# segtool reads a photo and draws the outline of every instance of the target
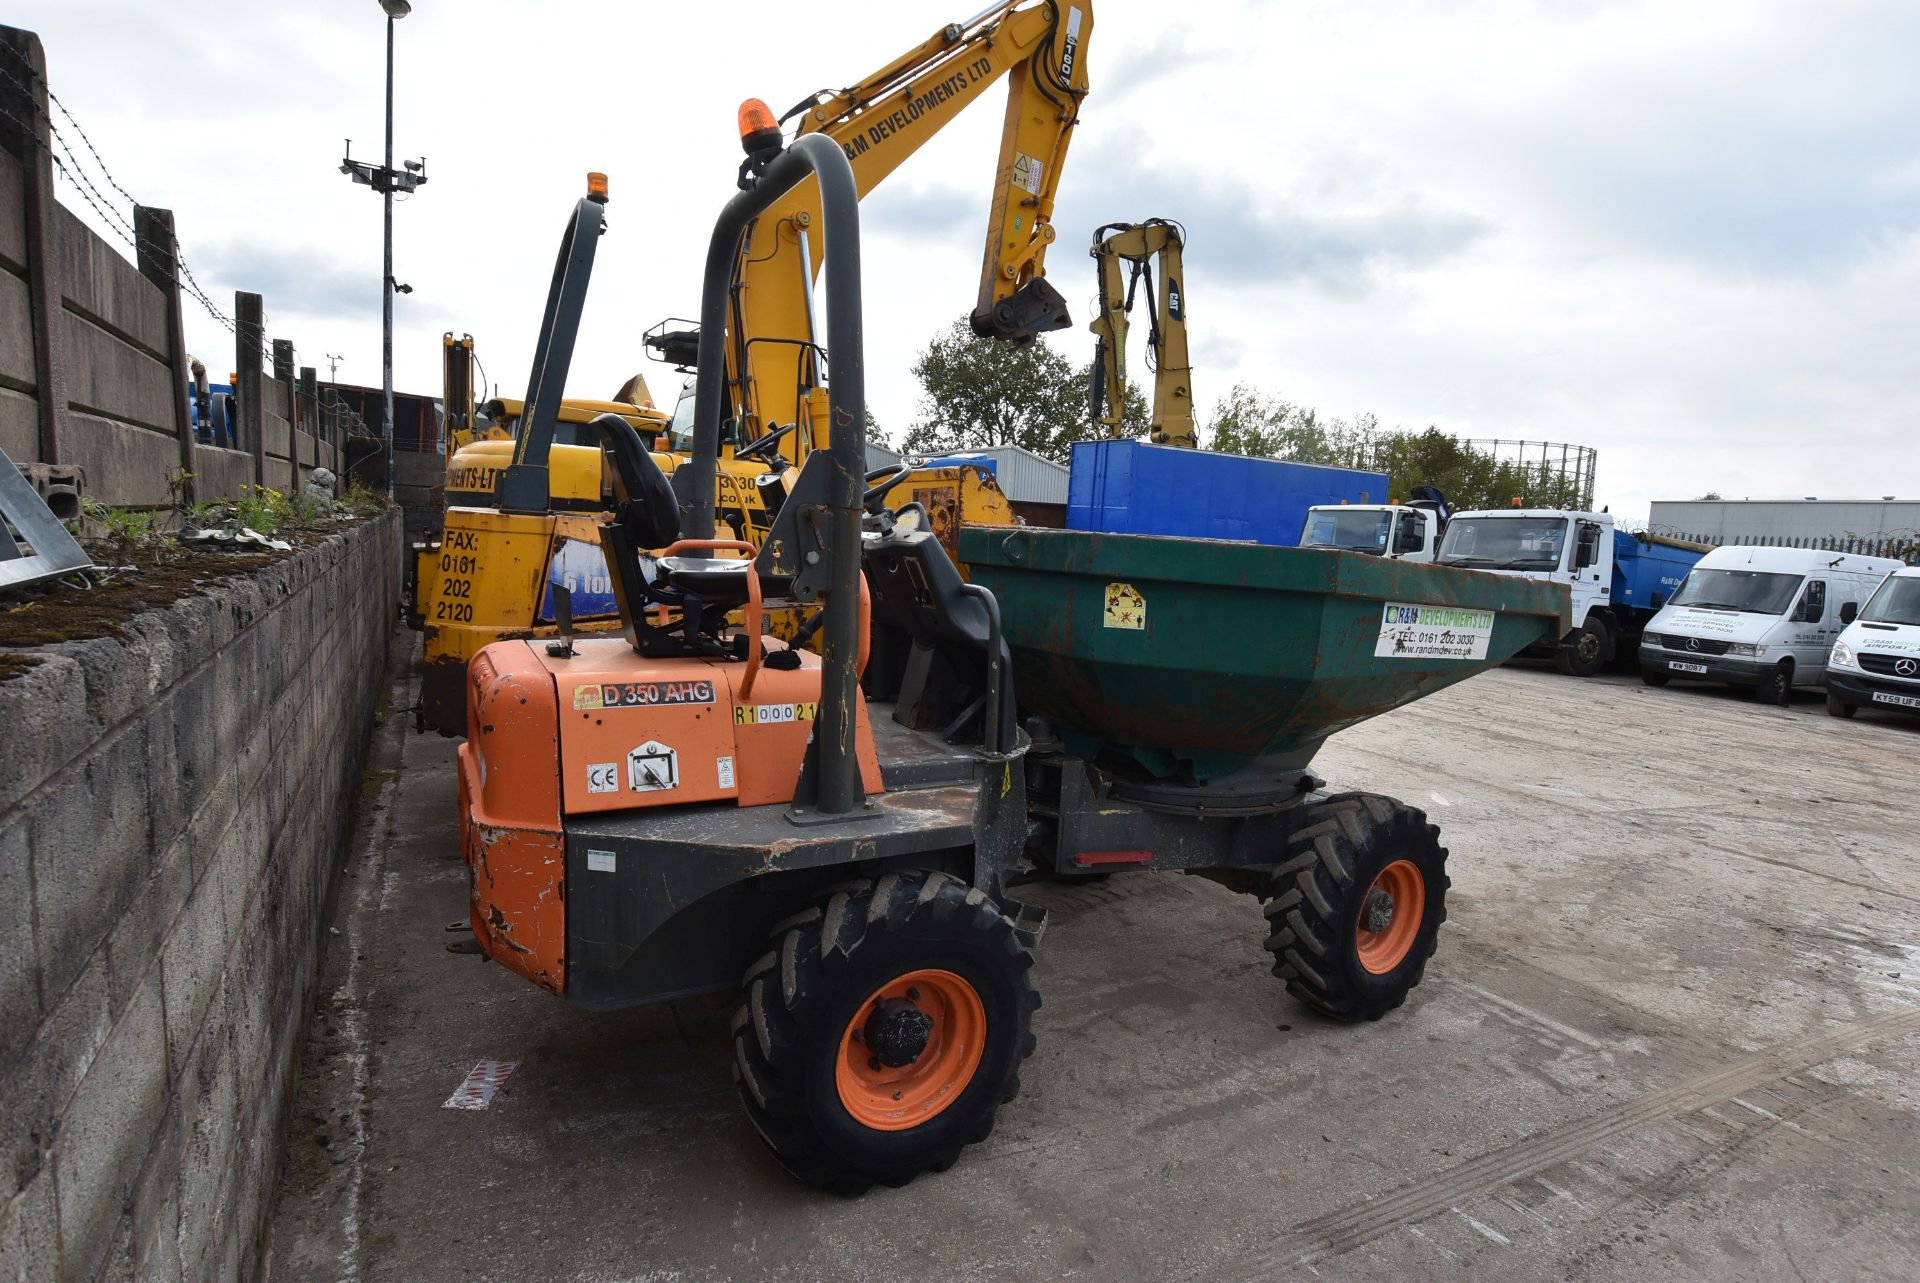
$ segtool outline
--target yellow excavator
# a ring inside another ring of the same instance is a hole
[[[796,136],[823,133],[847,153],[862,197],[970,104],[1004,78],[1009,92],[973,323],[979,333],[1019,343],[1072,322],[1064,299],[1044,280],[1045,251],[1056,236],[1050,219],[1062,165],[1087,87],[1086,50],[1094,19],[1088,0],[1002,0],[966,22],[950,24],[849,89],[813,94],[787,114]],[[425,652],[420,721],[450,735],[465,733],[464,675],[470,657],[495,639],[556,634],[554,582],[570,589],[572,625],[581,632],[618,627],[609,580],[592,534],[590,514],[605,506],[604,460],[585,432],[571,445],[567,408],[550,388],[541,398],[529,387],[527,405],[553,405],[548,422],[523,425],[511,441],[470,445],[498,450],[491,497],[482,489],[450,494],[443,540],[423,555],[419,597]],[[799,463],[829,442],[824,381],[830,358],[812,312],[813,283],[821,266],[811,231],[819,221],[818,186],[810,182],[758,218],[735,261],[726,317],[726,427],[717,473],[716,514],[745,541],[758,545]],[[955,552],[960,524],[1016,524],[1018,520],[991,474],[975,466],[903,463],[868,477],[890,506],[919,502],[935,534]],[[752,99],[741,108],[743,173],[767,163],[783,147],[782,125],[762,103]],[[579,210],[555,270],[555,301],[575,287],[583,298],[593,252],[575,241]],[[652,429],[634,424],[668,476],[690,460],[672,426],[677,414]],[[698,334],[660,330],[649,336],[648,347],[667,361],[690,365]],[[572,338],[542,368],[565,375]],[[605,178],[594,174],[586,203],[605,204]]]
[[[511,459],[524,403],[507,397],[479,401],[486,388],[473,380],[478,361],[472,335],[443,334],[442,424],[447,461],[438,515],[422,538],[413,542],[402,590],[407,620],[414,629],[422,630],[427,620],[421,590],[440,569],[445,510],[453,506],[489,506],[501,470]],[[591,443],[594,438],[587,426],[599,413],[616,412],[650,440],[661,432],[667,417],[655,408],[643,377],[637,373],[608,401],[566,398],[559,408],[559,440],[565,443]],[[555,458],[554,497],[561,510],[573,509],[590,514],[600,511],[598,446],[565,452]]]
[[[445,506],[487,506],[491,502],[501,470],[511,462],[525,403],[511,398],[481,398],[485,388],[475,391],[474,370],[478,364],[471,335],[455,336],[443,334],[443,420],[447,446]],[[643,376],[637,372],[608,400],[572,397],[562,398],[556,420],[560,427],[555,442],[592,448],[553,457],[555,498],[597,505],[600,499],[597,437],[586,427],[600,413],[615,413],[628,420],[643,438],[658,438],[666,432],[670,417],[657,408]]]
[[[1112,223],[1096,229],[1089,255],[1098,263],[1099,307],[1090,327],[1097,339],[1091,390],[1093,424],[1106,428],[1109,437],[1125,436],[1126,343],[1136,292],[1145,283],[1149,330],[1147,349],[1149,367],[1154,372],[1154,394],[1148,438],[1154,443],[1190,448],[1197,447],[1189,359],[1183,261],[1184,229],[1172,219],[1152,218],[1140,223]],[[1157,260],[1159,275],[1157,296],[1153,276]]]
[[[1001,0],[964,22],[948,24],[916,46],[844,89],[816,91],[776,119],[763,102],[751,99],[741,106],[742,184],[788,141],[816,133],[834,140],[850,160],[858,196],[863,199],[945,126],[1005,78],[1008,89],[980,279],[971,319],[975,333],[1019,344],[1072,324],[1068,303],[1045,279],[1045,253],[1057,236],[1051,218],[1067,151],[1089,83],[1086,56],[1095,18],[1089,0]],[[816,231],[820,217],[819,185],[811,177],[754,220],[734,263],[727,321],[725,442],[779,442],[786,436],[795,467],[828,442],[825,353],[814,312],[812,287],[821,267]],[[920,502],[934,532],[955,559],[962,524],[1013,524],[1018,520],[990,473],[971,467],[935,463],[905,468],[888,489],[892,502]],[[698,331],[661,327],[647,337],[650,349],[684,367],[691,366]],[[719,499],[726,517],[727,482],[723,474]],[[887,480],[883,469],[868,479]]]
[[[1006,77],[1008,94],[980,282],[971,320],[977,334],[1020,343],[1072,324],[1067,303],[1044,278],[1045,252],[1057,235],[1051,218],[1065,157],[1088,86],[1086,53],[1094,18],[1087,0],[1002,0],[965,23],[951,24],[849,88],[813,93],[777,120],[755,99],[742,105],[743,174],[761,168],[783,146],[782,127],[792,121],[794,138],[820,132],[839,144],[849,159],[862,199],[959,114]],[[825,401],[812,284],[821,267],[814,233],[820,218],[819,184],[810,178],[754,220],[736,261],[726,356],[727,374],[740,431],[757,435],[780,423],[804,422],[800,452],[826,445]]]

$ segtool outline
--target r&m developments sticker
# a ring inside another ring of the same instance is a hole
[[[1485,659],[1496,617],[1491,611],[1389,602],[1385,603],[1375,651],[1375,657],[1398,658]]]
[[[639,707],[711,704],[715,702],[715,688],[712,680],[690,680],[686,681],[595,684],[575,687],[572,707],[577,711],[605,708]]]
[[[1143,595],[1130,584],[1122,582],[1111,582],[1106,586],[1103,627],[1136,630],[1144,630],[1146,604]]]
[[[817,703],[810,702],[799,703],[742,705],[735,708],[735,725],[811,722],[816,719]]]

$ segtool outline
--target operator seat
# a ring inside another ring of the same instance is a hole
[[[870,661],[862,682],[870,699],[895,701],[895,720],[914,729],[937,731],[951,742],[980,727],[990,685],[985,662],[991,645],[998,640],[1000,669],[998,726],[1008,729],[1017,724],[1009,648],[1004,638],[995,638],[992,594],[966,583],[934,533],[922,529],[865,541],[864,562],[872,600]]]
[[[602,538],[624,617],[639,623],[629,640],[645,653],[659,649],[641,640],[656,631],[643,622],[648,603],[679,607],[691,620],[717,621],[749,599],[747,576],[753,569],[752,560],[691,556],[655,556],[652,550],[668,547],[681,539],[680,509],[674,490],[632,425],[619,415],[608,412],[591,421],[608,449],[616,482],[617,501],[611,521],[604,524]]]

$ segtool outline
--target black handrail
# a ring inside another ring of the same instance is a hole
[[[811,134],[798,139],[767,166],[755,184],[726,203],[713,230],[705,266],[697,362],[691,484],[681,526],[687,539],[713,538],[717,465],[725,379],[724,348],[732,271],[745,233],[752,220],[811,174],[819,179],[824,227],[824,269],[827,293],[827,347],[833,362],[829,384],[830,440],[825,452],[832,464],[828,545],[831,575],[822,645],[822,692],[804,774],[814,780],[813,810],[832,815],[851,813],[865,803],[855,748],[858,707],[859,596],[861,565],[861,503],[865,465],[865,410],[858,196],[851,167],[839,145],[823,135]]]
[[[590,196],[578,200],[560,245],[528,381],[512,463],[501,474],[496,487],[496,504],[502,511],[529,513],[546,512],[549,502],[548,458],[599,239],[604,230],[604,197]]]

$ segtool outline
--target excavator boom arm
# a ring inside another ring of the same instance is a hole
[[[967,22],[951,24],[849,88],[813,95],[785,114],[798,136],[821,132],[840,145],[849,160],[862,198],[975,101],[1006,78],[1008,99],[973,324],[978,332],[1019,342],[1071,323],[1064,300],[1044,282],[1044,253],[1056,234],[1050,220],[1064,158],[1087,86],[1086,49],[1093,25],[1092,0],[1000,0]],[[743,434],[756,435],[773,423],[801,418],[817,378],[811,285],[820,268],[818,184],[810,178],[758,216],[739,257],[730,317],[729,374],[744,412]]]
[[[1184,235],[1177,222],[1156,218],[1137,224],[1108,224],[1096,230],[1090,254],[1096,261],[1099,280],[1099,310],[1090,327],[1096,336],[1093,406],[1095,423],[1105,426],[1110,437],[1123,435],[1126,384],[1125,349],[1135,283],[1143,276],[1151,277],[1155,260],[1159,267],[1158,294],[1148,304],[1152,321],[1148,347],[1156,376],[1149,438],[1155,443],[1191,447],[1197,444],[1193,419],[1183,259]]]

